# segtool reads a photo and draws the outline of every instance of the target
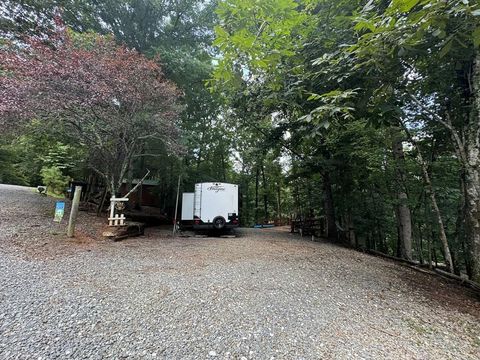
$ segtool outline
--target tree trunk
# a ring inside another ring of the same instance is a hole
[[[466,170],[465,188],[466,192],[466,226],[469,242],[469,257],[468,262],[471,266],[471,276],[473,281],[480,282],[480,173],[478,167],[478,159],[479,153],[478,149],[468,149],[469,164]]]
[[[225,183],[226,181],[226,165],[224,153],[223,148],[223,146],[221,146],[220,157],[221,155],[222,171],[222,178]]]
[[[431,202],[437,221],[439,228],[440,238],[442,245],[446,264],[447,268],[447,271],[452,272],[453,270],[453,263],[447,237],[446,234],[442,216],[436,200],[436,194],[433,188],[427,169],[426,165],[423,161],[419,152],[422,170],[428,193],[430,197]]]
[[[277,183],[277,217],[280,223],[281,223],[282,216],[281,211],[281,188],[280,183],[281,182]]]
[[[435,242],[436,241],[432,240],[432,253],[435,264],[435,267],[439,267],[438,266],[437,250],[436,247]],[[432,230],[432,239],[435,239],[435,234]]]
[[[355,233],[354,225],[352,216],[351,211],[349,208],[345,217],[345,230],[347,234],[348,239],[351,246],[354,247],[358,248],[358,240]],[[375,237],[372,231],[372,241],[375,242]],[[367,248],[371,249],[371,243],[369,243]]]
[[[375,189],[370,189],[370,195],[372,202],[372,208],[375,209],[375,213],[373,215],[373,219],[374,225],[377,231],[378,245],[377,247],[376,241],[373,242],[374,250],[378,250],[386,254],[388,253],[388,248],[386,244],[386,239],[383,227],[378,219],[384,216],[384,212],[382,203],[377,203],[375,195]]]
[[[335,214],[331,181],[328,173],[322,174],[323,182],[323,188],[324,208],[327,221],[327,237],[333,239],[337,239],[337,232]]]
[[[400,135],[400,129],[394,127],[393,132],[392,151],[395,162],[395,167],[398,183],[396,187],[396,193],[398,204],[395,212],[397,219],[399,240],[397,256],[408,260],[412,260],[412,227],[411,212],[408,203],[408,196],[405,187],[406,180],[405,165],[405,157],[404,155],[402,139]]]
[[[298,183],[298,181],[295,181],[293,198],[294,196],[296,214],[294,215],[297,217],[304,218],[304,212],[302,204],[300,197],[300,191]]]
[[[256,169],[255,186],[255,223],[258,224],[258,218],[259,200],[259,169],[257,165]]]
[[[250,224],[250,218],[251,214],[249,210],[250,208],[249,186],[249,182],[247,177],[244,182],[244,185],[242,193],[242,203],[240,215],[242,224],[245,225]],[[243,202],[243,196],[245,196],[245,200]]]
[[[309,218],[313,218],[315,213],[314,208],[317,205],[313,203],[312,184],[310,180],[311,179],[305,179],[307,191],[308,201],[308,212],[305,211],[305,217]]]
[[[196,166],[197,176],[200,169],[200,167],[202,160],[203,151],[205,134],[205,130],[206,126],[205,121],[202,121],[201,128],[202,130],[200,135],[199,144],[199,149],[198,156],[196,160]]]
[[[264,210],[264,214],[265,220],[264,218],[265,223],[268,223],[269,219],[268,206],[268,200],[267,187],[266,178],[265,174],[263,161],[262,160],[261,168],[262,182],[263,190]]]
[[[137,192],[136,199],[137,199],[136,206],[137,209],[141,209],[143,197],[143,185],[141,185],[138,190]],[[143,156],[140,157],[140,170],[141,172],[145,171],[145,157]],[[145,148],[146,147],[142,146],[141,152],[141,156],[145,153]]]
[[[469,263],[471,264],[472,280],[480,283],[480,158],[480,95],[480,54],[477,54],[474,66],[473,84],[474,98],[475,105],[470,118],[470,122],[466,137],[467,139],[467,162],[465,170],[466,222],[466,226],[469,242]]]
[[[453,264],[450,250],[443,220],[441,213],[436,200],[436,193],[432,185],[427,165],[425,161],[420,148],[415,140],[410,133],[405,125],[400,121],[400,123],[404,129],[407,135],[410,142],[414,145],[417,150],[417,157],[422,171],[422,175],[425,183],[426,191],[430,197],[432,208],[434,212],[438,225],[439,229],[439,233],[445,259],[446,266],[448,272],[453,272]]]
[[[418,227],[419,238],[418,241],[418,250],[419,260],[420,264],[424,264],[424,257],[423,250],[424,252],[423,245],[423,238],[422,225],[420,222],[417,227]]]

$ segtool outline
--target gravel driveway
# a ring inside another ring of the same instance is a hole
[[[38,195],[28,188],[0,185],[0,359],[96,359],[111,358],[154,359],[352,359],[480,359],[480,302],[464,288],[433,276],[420,273],[388,261],[323,242],[304,241],[282,229],[243,230],[239,238],[173,238],[164,232],[148,228],[147,236],[114,243],[98,239],[99,219],[85,213],[81,214],[78,238],[72,241],[64,237],[65,224],[52,223],[54,200]]]

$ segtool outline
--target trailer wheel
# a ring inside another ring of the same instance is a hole
[[[213,219],[213,225],[216,229],[220,230],[221,229],[225,226],[226,222],[225,218],[221,216],[218,216]]]

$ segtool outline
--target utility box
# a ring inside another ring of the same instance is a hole
[[[215,182],[209,182],[205,183],[196,183],[194,193],[184,193],[182,197],[182,212],[181,223],[182,227],[190,227],[191,223],[194,230],[225,230],[237,227],[239,226],[238,211],[238,185],[234,184]]]

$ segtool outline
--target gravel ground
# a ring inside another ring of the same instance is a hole
[[[115,243],[99,239],[101,220],[81,212],[77,239],[71,241],[64,236],[65,224],[52,223],[54,200],[36,194],[29,188],[0,185],[0,359],[94,359],[113,358],[154,359],[352,359],[480,359],[480,302],[464,288],[433,276],[420,273],[388,261],[323,242],[304,241],[282,229],[242,230],[239,238],[172,238],[165,232],[148,228],[146,236]]]

